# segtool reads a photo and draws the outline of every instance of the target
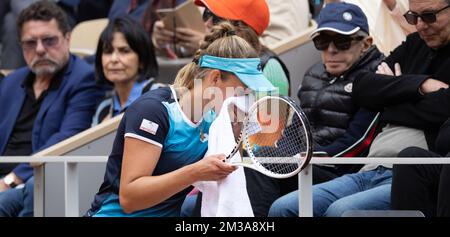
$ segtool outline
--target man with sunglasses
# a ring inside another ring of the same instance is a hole
[[[374,138],[378,118],[377,113],[360,106],[352,95],[354,81],[358,79],[357,75],[362,71],[368,71],[375,72],[380,62],[384,59],[384,55],[372,43],[372,39],[369,35],[369,28],[366,16],[357,5],[346,3],[330,3],[323,8],[318,19],[318,27],[311,36],[317,50],[321,52],[322,62],[316,64],[307,71],[298,92],[300,103],[310,122],[313,132],[315,151],[325,152],[331,157],[357,157],[366,156],[370,145]],[[342,165],[334,166],[313,166],[313,181],[314,185],[313,194],[314,216],[340,216],[343,207],[351,209],[363,207],[359,203],[370,202],[371,197],[351,197],[360,191],[345,174],[357,171],[362,166]],[[269,216],[298,216],[298,191],[294,191],[276,200],[269,211]],[[368,187],[375,187],[383,185],[383,176],[369,178],[365,177],[358,179]],[[381,204],[373,204],[374,208],[378,205],[383,208]]]
[[[96,86],[92,67],[69,52],[70,28],[65,14],[56,4],[48,1],[38,1],[21,12],[18,19],[18,33],[27,67],[21,68],[10,74],[1,81],[0,89],[0,156],[28,156],[55,144],[80,132],[89,127],[97,104],[103,98],[103,92]],[[33,216],[33,170],[27,163],[17,164],[10,164],[2,163],[0,167],[0,175],[4,176],[0,181],[0,216]]]
[[[316,48],[321,54],[322,62],[317,63],[307,71],[297,94],[302,108],[308,117],[312,127],[316,150],[325,152],[331,157],[365,156],[373,137],[369,132],[375,128],[376,113],[360,107],[352,98],[352,86],[358,72],[364,70],[375,71],[384,56],[372,42],[372,38],[369,34],[369,26],[365,15],[359,7],[353,4],[343,3],[330,3],[323,9],[318,19],[318,28],[312,33],[312,39]],[[325,167],[315,166],[314,183],[321,183],[332,179],[355,170],[356,166],[342,165],[341,166]]]

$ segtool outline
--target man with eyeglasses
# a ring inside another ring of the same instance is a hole
[[[384,55],[372,43],[372,38],[369,34],[369,28],[366,16],[357,5],[346,3],[329,3],[322,10],[318,19],[318,27],[311,36],[317,50],[321,52],[322,62],[316,64],[307,71],[298,92],[300,104],[311,124],[314,138],[314,150],[324,152],[330,157],[357,157],[366,156],[377,129],[377,113],[360,106],[352,96],[353,84],[361,70],[375,72],[380,62],[384,59]],[[382,204],[371,202],[372,198],[376,199],[378,195],[360,197],[352,195],[365,191],[353,184],[353,180],[361,180],[369,190],[383,185],[383,176],[364,177],[352,179],[342,175],[357,171],[361,166],[344,165],[328,166],[313,166],[313,204],[314,216],[340,216],[344,209],[364,208],[363,202],[370,203],[371,207],[388,208]],[[270,209],[269,216],[298,216],[298,191],[294,191],[276,200]]]
[[[69,53],[70,29],[65,13],[56,5],[48,1],[40,1],[31,5],[20,13],[18,20],[18,33],[27,67],[21,68],[5,77],[0,84],[0,132],[0,155],[5,156],[29,156],[78,133],[89,127],[97,104],[103,98],[103,92],[96,86],[92,67],[80,59]],[[2,163],[0,167],[0,173],[3,177],[0,181],[0,216],[33,216],[33,170],[27,163],[17,164],[8,164]]]

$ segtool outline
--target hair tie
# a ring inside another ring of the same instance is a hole
[[[227,36],[232,36],[236,35],[236,32],[234,30],[226,32],[226,36],[229,37]]]
[[[199,58],[195,57],[194,57],[192,61],[194,63],[197,65],[199,64]]]

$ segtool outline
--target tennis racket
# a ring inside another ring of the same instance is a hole
[[[240,126],[240,133],[238,137],[236,145],[226,158],[226,162],[256,170],[267,176],[277,178],[287,178],[298,174],[309,162],[312,156],[312,138],[311,131],[308,120],[302,110],[290,98],[282,96],[266,96],[253,103],[246,114]],[[231,161],[231,158],[243,148],[248,153],[249,159],[237,161]]]

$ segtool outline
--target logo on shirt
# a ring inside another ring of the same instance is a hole
[[[204,133],[202,128],[201,130],[200,128],[200,141],[203,143],[208,141],[208,136],[209,138],[208,134]]]
[[[141,125],[140,124],[140,129],[153,135],[156,135],[156,133],[159,127],[159,125],[151,121],[144,119],[143,118]]]

